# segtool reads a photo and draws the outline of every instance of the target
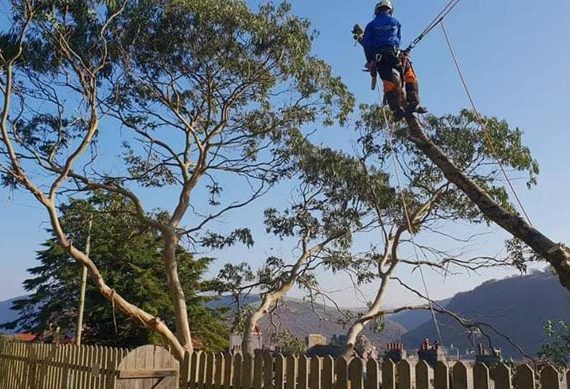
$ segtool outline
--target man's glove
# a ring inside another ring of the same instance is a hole
[[[352,30],[353,37],[355,40],[360,42],[363,38],[364,31],[362,27],[358,24],[355,24]]]

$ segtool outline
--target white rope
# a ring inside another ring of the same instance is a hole
[[[386,114],[386,107],[383,107],[382,109],[389,142],[390,154],[393,161],[395,174],[398,186],[398,190],[401,200],[413,247],[416,260],[419,262],[419,253],[415,242],[412,223],[410,217],[405,197],[402,188],[397,159],[396,159],[394,147],[392,139],[392,130]],[[439,341],[442,347],[444,346],[444,342],[438,321],[433,306],[433,301],[431,298],[423,270],[421,265],[418,265],[423,285],[428,302],[433,321],[438,335]],[[381,98],[381,93],[378,87],[379,94]]]

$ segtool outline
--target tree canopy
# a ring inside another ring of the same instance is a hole
[[[202,0],[198,1],[45,1],[20,0],[12,3],[12,25],[0,38],[4,105],[1,114],[1,167],[3,184],[27,190],[46,208],[57,240],[70,256],[87,267],[100,293],[120,310],[163,336],[179,359],[192,347],[187,301],[180,279],[177,249],[181,239],[199,247],[209,235],[211,223],[231,211],[247,205],[265,193],[279,178],[284,177],[282,148],[310,122],[326,125],[345,120],[355,100],[340,79],[332,74],[331,67],[310,52],[314,35],[307,20],[292,15],[289,5],[266,3],[254,11],[243,1]],[[123,297],[122,291],[112,288],[94,261],[68,238],[56,204],[92,191],[110,192],[129,201],[139,220],[157,231],[163,242],[162,257],[175,316],[174,329],[159,318]],[[167,217],[144,204],[150,190],[163,192],[168,189]],[[250,243],[248,231],[236,226],[237,232],[230,235]],[[225,194],[238,181],[246,190]],[[100,150],[104,146],[106,155],[117,154],[121,157],[110,162]]]

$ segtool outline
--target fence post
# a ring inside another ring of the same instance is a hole
[[[304,355],[300,355],[298,358],[298,373],[297,388],[300,389],[308,389],[309,370],[308,363],[309,363],[309,359]]]
[[[335,373],[334,366],[334,359],[330,356],[323,357],[322,383],[322,389],[329,389],[333,388],[334,382]]]
[[[561,387],[560,379],[558,371],[554,367],[550,366],[547,366],[542,369],[540,376],[541,387],[547,389],[545,388],[552,389],[560,389]]]
[[[222,389],[224,384],[225,364],[225,356],[223,353],[219,353],[216,355],[215,362],[216,362],[215,371],[214,388],[217,389]]]
[[[413,376],[414,376],[413,372],[412,367],[409,361],[405,360],[401,360],[397,366],[398,377],[397,388],[400,389],[410,389],[414,388]]]
[[[233,370],[232,385],[233,389],[235,389],[240,388],[242,371],[242,362],[243,356],[239,353],[235,355],[234,354],[233,362],[233,366],[234,366]]]
[[[469,367],[462,362],[459,361],[454,364],[452,374],[453,378],[452,383],[453,381],[453,389],[467,389],[469,388],[468,384],[469,380]]]
[[[353,389],[363,389],[363,362],[361,358],[355,357],[349,364],[349,368],[350,388]]]
[[[396,382],[395,365],[393,361],[389,359],[385,359],[382,365],[382,389],[396,389]]]
[[[417,389],[430,389],[430,378],[431,368],[425,361],[421,360],[416,364],[415,370],[416,374],[416,385]]]
[[[233,378],[234,366],[233,361],[233,357],[234,356],[229,353],[227,353],[224,357],[224,388],[226,389],[230,389],[232,386]]]
[[[188,389],[189,385],[190,377],[190,373],[191,355],[193,355],[186,351],[184,355],[184,357],[180,367],[180,372],[181,380],[182,384],[181,389]]]
[[[291,355],[286,358],[286,389],[296,389],[297,378],[298,370],[297,361],[297,357]]]
[[[278,354],[275,358],[275,383],[274,388],[277,389],[284,389],[285,380],[286,362],[284,356],[280,354]]]
[[[251,354],[247,353],[243,356],[241,386],[241,387],[246,389],[250,389],[253,378],[253,358]]]
[[[336,382],[335,389],[348,389],[348,364],[347,360],[343,357],[338,357],[335,362]]]
[[[477,363],[474,368],[474,384],[476,389],[490,389],[490,385],[489,370],[486,365],[481,363]]]
[[[205,381],[203,387],[206,389],[213,389],[214,385],[215,365],[215,354],[211,352],[207,353],[206,354],[206,370]]]
[[[262,356],[258,353],[257,353],[254,358],[253,369],[253,387],[256,389],[261,389],[262,387],[263,381],[262,383],[263,375],[262,377],[263,369],[263,360]]]
[[[501,388],[512,389],[512,385],[511,370],[506,364],[502,363],[495,368],[493,373],[494,373],[495,386]]]
[[[266,352],[263,356],[263,376],[264,388],[270,389],[273,387],[273,383],[274,361],[270,354]]]
[[[536,386],[535,381],[535,375],[533,370],[529,366],[525,364],[517,367],[515,375],[515,384],[518,389],[535,389]]]
[[[442,361],[438,361],[435,367],[434,371],[435,385],[435,389],[450,389],[449,373],[449,369],[446,363]]]
[[[371,358],[367,361],[366,368],[365,389],[378,389],[380,382],[379,368],[377,360]]]
[[[309,385],[310,389],[321,389],[321,359],[318,357],[312,357],[310,362]]]
[[[198,356],[198,360],[197,367],[198,368],[196,376],[197,376],[196,388],[203,389],[206,375],[207,365],[206,367],[207,359],[207,353],[205,352],[200,352]]]

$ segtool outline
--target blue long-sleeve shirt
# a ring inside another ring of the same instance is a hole
[[[365,54],[368,61],[372,60],[378,52],[379,48],[388,47],[399,48],[401,39],[401,24],[387,12],[381,12],[366,26],[363,39],[361,43],[364,48]]]

